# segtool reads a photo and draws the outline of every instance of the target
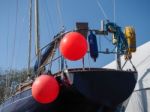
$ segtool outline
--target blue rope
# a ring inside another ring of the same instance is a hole
[[[116,44],[118,49],[118,53],[121,54],[125,54],[128,48],[127,40],[126,39],[123,32],[122,33],[121,27],[120,27],[114,23],[108,22],[106,25],[106,29],[109,33],[110,32],[114,33],[115,38],[117,39],[117,43]]]

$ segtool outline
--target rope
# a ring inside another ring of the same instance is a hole
[[[126,60],[121,69],[123,69],[127,62],[128,61],[130,62],[135,72],[137,72],[136,68],[132,62],[130,58],[129,60],[127,60]]]
[[[105,12],[104,9],[101,4],[99,0],[97,0],[97,4],[100,9],[101,10],[103,15],[106,20],[108,20],[108,17]]]
[[[121,69],[123,69],[126,64],[128,60],[126,60]]]
[[[137,72],[136,68],[133,64],[131,60],[132,59],[129,60],[134,70]]]

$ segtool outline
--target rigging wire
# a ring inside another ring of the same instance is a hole
[[[29,49],[28,56],[28,70],[27,75],[30,75],[31,73],[30,67],[31,65],[31,50],[32,36],[32,0],[28,0],[30,1],[29,4],[29,44],[28,42],[29,46],[28,51]]]
[[[96,0],[97,2],[97,4],[100,9],[106,20],[108,20],[108,17],[105,11],[100,2],[100,0]],[[110,43],[112,43],[112,40],[108,38],[105,36],[104,36],[106,40]],[[114,1],[114,22],[115,20],[115,0]],[[99,40],[99,45],[101,42],[100,41],[102,40]],[[100,46],[101,48],[101,45]],[[113,51],[113,50],[112,49],[112,51]]]
[[[18,0],[17,1],[16,8],[16,12],[15,17],[16,17],[15,21],[15,25],[14,38],[12,50],[12,59],[10,67],[10,69],[12,69],[14,61],[15,55],[16,41],[17,32],[17,28],[18,16]]]
[[[97,4],[101,11],[105,19],[108,20],[108,16],[106,14],[103,7],[102,6],[99,0],[95,0],[97,1]]]
[[[112,43],[112,40],[111,39],[107,39],[109,38],[104,35],[105,39],[110,43]]]
[[[12,69],[15,56],[15,49],[16,45],[15,47],[16,43],[16,33],[17,29],[16,31],[17,27],[17,23],[18,19],[17,20],[18,16],[18,0],[17,0],[16,7],[16,11],[15,18],[16,16],[15,23],[15,30],[14,37],[12,38],[14,38],[13,42],[12,53],[12,58],[9,69],[10,69],[11,72]],[[10,84],[11,87],[10,83],[10,79],[13,79],[13,71],[12,74],[9,75],[7,79],[7,87],[8,85],[7,90],[11,89],[12,88],[8,88]],[[6,96],[7,98],[10,94],[11,96],[11,91],[6,91],[7,93],[6,92]],[[12,76],[12,77],[11,78],[11,76]]]
[[[8,27],[6,39],[6,53],[7,65],[8,67],[8,61],[9,63],[8,58],[8,40],[9,34],[10,28],[9,30],[10,22],[10,10],[9,3],[7,9],[8,7],[8,16],[7,14],[8,18],[7,17],[8,22],[7,25]],[[8,83],[8,77],[6,73],[6,83],[5,87],[6,87],[5,91],[5,95],[7,94],[6,91],[7,93]],[[8,96],[4,96],[6,97]]]
[[[57,4],[57,11],[60,22],[60,27],[63,31],[64,27],[64,25],[62,15],[61,11],[62,12],[60,5],[60,0],[56,0]]]
[[[116,2],[117,1],[113,0],[113,11],[114,23],[116,22]]]
[[[54,32],[54,25],[52,21],[52,19],[51,17],[50,14],[51,14],[48,8],[48,1],[46,0],[46,11],[47,11],[47,14],[50,21],[50,24],[51,24],[51,30],[52,30],[52,32]],[[49,29],[50,29],[50,28]],[[49,31],[50,31],[50,30]]]
[[[7,63],[7,67],[9,65],[8,62],[9,62],[8,57],[8,39],[10,31],[10,27],[9,29],[10,23],[10,8],[8,4],[8,19],[7,17],[8,21],[7,26],[8,26],[6,39],[6,55]]]
[[[49,67],[48,67],[51,72],[52,65],[53,61],[52,63],[54,55],[56,51],[57,46],[58,44],[56,40],[54,47],[54,50],[49,62],[50,62],[49,65]],[[59,61],[58,60],[58,62],[59,62]],[[59,65],[58,64],[58,66],[59,66]]]
[[[46,19],[45,23],[46,23],[48,35],[50,36],[50,31],[49,33],[50,29],[48,19],[46,16],[46,12],[45,14],[46,9],[45,6],[44,8],[42,4],[43,9],[45,10],[43,13],[43,15]]]
[[[60,22],[60,29],[63,30],[64,30],[64,25],[62,15],[62,11],[60,5],[60,0],[56,0],[57,7],[57,11]],[[62,60],[58,59],[58,69],[61,70],[61,61]],[[59,51],[59,50],[57,50],[58,52],[58,56],[60,52]]]

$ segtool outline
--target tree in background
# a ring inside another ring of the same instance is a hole
[[[7,98],[15,93],[16,89],[16,88],[18,85],[26,80],[28,76],[27,73],[27,69],[17,70],[8,70],[2,71],[0,68],[0,104]],[[33,74],[33,69],[31,69],[31,74]]]

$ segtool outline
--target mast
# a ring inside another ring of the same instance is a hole
[[[31,73],[30,69],[31,63],[31,43],[32,33],[31,35],[32,31],[31,33],[32,29],[32,0],[30,0],[29,5],[29,43],[28,50],[29,48],[28,57],[28,71],[27,75],[29,76]]]
[[[39,14],[38,9],[38,0],[35,0],[35,47],[36,55],[38,59],[38,64],[39,62],[38,66],[39,68],[40,62],[41,53],[40,48],[40,43],[39,30],[39,16],[38,12]]]

